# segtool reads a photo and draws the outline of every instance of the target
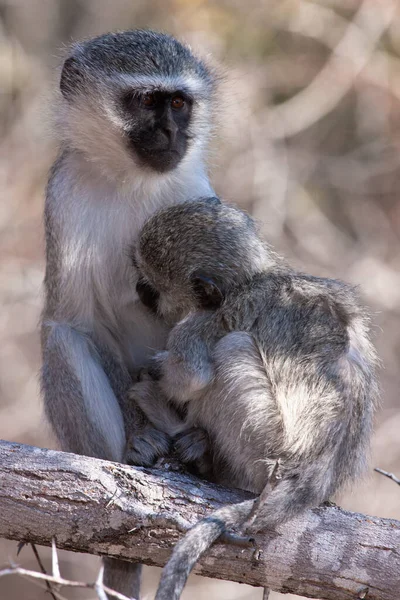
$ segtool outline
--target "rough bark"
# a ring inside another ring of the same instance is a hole
[[[174,472],[131,467],[96,459],[0,441],[0,537],[46,545],[55,537],[58,548],[122,558],[159,566],[164,565],[176,541],[198,519],[224,504],[250,498],[246,493],[229,490]],[[241,582],[256,586],[267,586],[276,591],[329,600],[353,600],[359,598],[370,600],[393,600],[400,597],[400,522],[352,513],[330,506],[312,510],[275,531],[266,532],[256,536],[254,549],[216,543],[194,571],[205,576]]]

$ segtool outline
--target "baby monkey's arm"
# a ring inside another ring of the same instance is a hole
[[[212,350],[218,338],[218,328],[215,322],[214,314],[210,312],[203,312],[190,315],[176,325],[169,335],[166,350],[155,357],[159,365],[160,377],[160,386],[167,398],[178,404],[196,399],[197,394],[210,384],[214,375],[214,367],[212,357]]]
[[[135,402],[142,410],[153,425],[170,436],[173,437],[180,433],[188,428],[186,424],[172,404],[168,400],[161,388],[159,381],[153,380],[150,374],[144,372],[141,376],[139,382],[133,385],[129,393],[129,398]]]

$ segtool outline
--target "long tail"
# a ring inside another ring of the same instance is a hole
[[[329,452],[325,452],[309,464],[294,464],[284,467],[284,474],[273,487],[269,483],[256,501],[251,500],[221,508],[195,525],[175,547],[170,559],[163,570],[155,600],[179,600],[189,575],[191,571],[203,554],[222,533],[230,527],[243,525],[253,531],[266,528],[270,529],[323,502],[329,497],[335,470],[332,466],[335,462]]]
[[[203,519],[193,527],[175,547],[170,559],[163,569],[155,600],[179,600],[187,580],[191,571],[203,554],[222,533],[229,527],[242,523],[249,516],[254,504],[254,500],[248,500],[237,504],[226,506],[217,510],[210,516]]]
[[[306,460],[283,466],[284,471],[278,483],[272,487],[268,484],[254,505],[248,519],[242,522],[244,527],[252,532],[268,529],[273,529],[281,524],[290,520],[299,515],[309,508],[315,507],[329,498],[336,489],[338,477],[336,473],[335,462],[328,453],[324,453],[307,464]]]

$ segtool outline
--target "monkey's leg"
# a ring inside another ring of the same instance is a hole
[[[130,400],[139,406],[153,425],[170,436],[173,436],[189,428],[172,405],[165,396],[158,382],[147,379],[134,384],[130,390],[128,395]]]
[[[119,404],[108,379],[99,361],[99,357],[91,340],[66,324],[51,323],[45,327],[43,334],[44,342],[42,381],[46,413],[63,450],[89,456],[118,461],[122,459],[125,443],[124,421]],[[109,559],[105,559],[105,583],[113,589],[130,597],[139,598],[141,565]]]
[[[42,383],[46,413],[63,450],[83,455],[118,461],[122,459],[125,443],[125,434],[123,416],[117,399],[112,389],[108,378],[103,369],[94,345],[90,339],[67,324],[53,323],[46,326],[43,356]]]

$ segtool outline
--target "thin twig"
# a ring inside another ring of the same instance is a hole
[[[42,583],[42,582],[24,575],[20,576],[25,580],[30,582],[32,585],[37,587],[46,592],[47,592],[47,581]],[[56,600],[70,600],[67,598],[59,592],[53,589],[52,593],[56,596]]]
[[[43,564],[35,544],[31,543],[30,545],[35,556],[40,569],[43,574],[47,575],[47,572]],[[46,587],[53,600],[57,600],[57,599],[53,592],[52,587],[49,581],[46,580]]]
[[[65,579],[61,577],[41,573],[16,566],[11,565],[10,567],[0,570],[0,577],[14,574],[46,581],[51,582],[62,587],[69,587],[91,589],[98,593],[99,589],[117,600],[135,600],[115,591],[100,583],[95,582],[93,583],[79,582]]]
[[[116,495],[118,490],[118,488],[116,488],[113,494],[108,502],[106,506],[108,509],[113,503],[114,505]]]
[[[379,468],[374,468],[375,471],[385,476],[393,481],[399,485],[400,485],[400,479],[392,473],[390,473]]]
[[[98,576],[95,583],[95,590],[98,596],[99,600],[107,600],[106,594],[104,590],[103,583],[104,569],[104,565],[105,564],[101,563],[99,571]]]
[[[25,542],[19,542],[17,548],[17,554],[17,558],[24,547],[25,546],[28,544]]]
[[[52,540],[52,573],[54,577],[58,578],[62,577],[60,572],[58,555],[57,551],[56,542],[54,538]]]

